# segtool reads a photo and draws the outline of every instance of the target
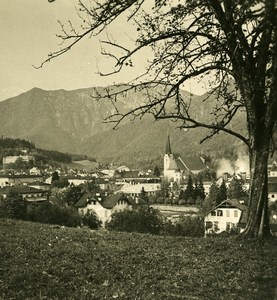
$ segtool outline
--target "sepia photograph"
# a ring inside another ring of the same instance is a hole
[[[277,0],[2,0],[0,9],[0,300],[113,300],[218,300],[277,300],[277,23]]]

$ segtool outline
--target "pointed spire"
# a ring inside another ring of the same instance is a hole
[[[172,154],[171,146],[170,141],[170,137],[169,134],[166,142],[165,154]]]

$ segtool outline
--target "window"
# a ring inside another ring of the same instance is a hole
[[[231,223],[229,222],[227,222],[226,225],[226,231],[230,231],[231,227]]]
[[[211,211],[211,216],[216,216],[216,212],[215,211]]]
[[[236,210],[234,210],[234,217],[238,217],[238,211]]]
[[[226,217],[230,217],[230,211],[228,210],[226,210]]]
[[[275,195],[273,194],[270,196],[273,198],[275,198]]]
[[[223,211],[221,210],[217,210],[217,216],[223,216]]]
[[[211,229],[213,226],[213,222],[209,221],[207,221],[205,225],[206,230]]]
[[[215,232],[219,230],[218,223],[216,220],[214,223],[214,227],[213,227]]]

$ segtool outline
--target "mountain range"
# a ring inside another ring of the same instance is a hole
[[[114,124],[104,123],[104,119],[115,112],[115,108],[106,100],[95,101],[96,88],[86,88],[69,91],[63,90],[49,91],[35,88],[27,92],[6,100],[0,103],[0,135],[6,137],[21,138],[34,142],[36,147],[70,153],[84,154],[95,158],[99,161],[108,162],[112,161],[118,164],[128,164],[134,166],[141,164],[150,165],[157,162],[161,164],[164,152],[167,135],[171,137],[173,151],[184,156],[200,154],[213,155],[222,155],[232,147],[238,146],[242,143],[233,137],[222,133],[199,145],[199,141],[208,133],[203,129],[194,129],[182,130],[178,129],[178,123],[167,120],[155,121],[150,115],[134,121],[124,120],[115,131],[113,128]],[[199,119],[204,120],[211,118],[210,112],[215,100],[204,101],[205,95],[200,96],[192,95],[184,91],[184,96],[191,98],[192,109]],[[144,98],[143,91],[130,91],[125,96],[121,95],[117,99],[117,106],[124,111],[134,108]],[[231,125],[239,131],[245,131],[245,115],[241,111]],[[104,91],[104,88],[97,88],[98,92]]]

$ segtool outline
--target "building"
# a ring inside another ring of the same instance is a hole
[[[273,202],[277,201],[277,177],[268,177],[268,194],[269,202]]]
[[[20,185],[25,185],[36,182],[37,181],[41,181],[43,180],[43,176],[41,175],[30,175],[22,174],[20,175],[6,175],[0,176],[0,187],[2,188],[7,186]]]
[[[30,187],[26,186],[18,185],[16,186],[10,186],[0,189],[0,197],[5,198],[11,193],[17,194],[23,197],[21,198],[30,202],[40,202],[47,201],[49,197],[49,191],[47,191],[40,189]]]
[[[7,156],[3,157],[3,167],[4,169],[8,167],[9,164],[13,164],[18,160],[22,160],[20,161],[27,162],[34,161],[34,160],[33,156],[27,155],[19,155],[15,156]]]
[[[46,183],[42,181],[36,181],[27,185],[30,186],[28,187],[39,189],[39,190],[50,191],[51,189],[51,184]]]
[[[169,181],[173,181],[179,183],[181,183],[181,181],[189,176],[189,174],[197,174],[201,171],[207,168],[202,158],[193,156],[185,158],[181,158],[179,155],[178,157],[172,152],[170,139],[169,135],[166,142],[166,145],[164,159],[164,178],[168,180]]]
[[[136,170],[137,171],[125,171],[120,173],[115,176],[116,182],[120,184],[128,183],[132,184],[147,183],[157,183],[161,181],[159,177]]]
[[[241,203],[236,199],[227,199],[214,208],[206,214],[204,218],[205,230],[205,235],[210,234],[217,234],[224,231],[228,232],[232,229],[238,228],[240,230],[245,226],[246,222],[247,206]]]
[[[275,160],[270,164],[268,166],[268,177],[277,177],[277,162]]]
[[[80,200],[74,205],[77,207],[78,211],[81,216],[90,213],[94,212],[101,221],[104,226],[110,220],[113,213],[125,210],[126,209],[131,209],[131,204],[127,197],[123,193],[113,194],[108,196],[102,200],[102,198],[99,198],[92,193],[87,193],[80,198]]]
[[[130,198],[135,200],[135,199],[139,198],[143,190],[145,194],[145,195],[149,197],[149,196],[153,196],[157,194],[157,192],[161,190],[161,184],[159,183],[144,183],[132,184],[126,183],[116,192],[119,193],[123,193]]]
[[[30,169],[29,172],[30,175],[41,175],[41,170],[36,167],[34,167]]]
[[[92,180],[92,178],[91,177],[77,176],[64,176],[62,177],[68,181],[70,185],[78,186],[82,184],[84,184]]]

